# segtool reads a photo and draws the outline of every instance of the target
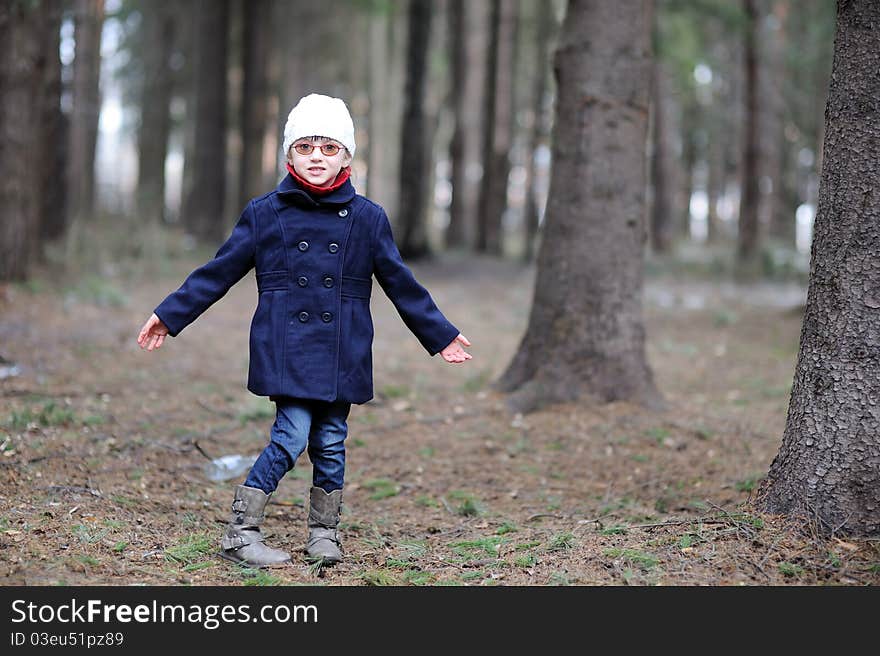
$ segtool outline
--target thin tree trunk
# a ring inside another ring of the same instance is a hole
[[[514,49],[517,19],[517,9],[516,0],[493,0],[491,38],[489,57],[486,108],[487,122],[485,126],[484,149],[486,160],[479,205],[477,250],[499,255],[503,252],[502,221],[507,205],[507,189],[510,166],[510,151],[513,133]]]
[[[782,90],[785,72],[785,55],[788,37],[788,15],[791,9],[788,0],[773,0],[772,13],[775,28],[771,31],[764,30],[767,36],[763,41],[767,50],[766,64],[761,68],[760,83],[764,100],[761,143],[764,150],[762,157],[766,174],[770,182],[770,189],[762,192],[759,216],[768,227],[768,232],[793,248],[795,243],[795,229],[794,212],[789,211],[785,202],[783,178],[783,163],[785,147],[785,140],[783,131],[785,102]]]
[[[553,170],[543,237],[538,256],[534,297],[528,327],[513,361],[495,386],[510,393],[509,405],[526,412],[550,403],[586,397],[601,401],[627,399],[654,405],[661,402],[646,360],[641,312],[643,251],[645,242],[646,141],[649,103],[651,4],[650,0],[623,0],[612,4],[601,0],[570,0],[555,61],[558,100],[553,142]]]
[[[825,533],[880,536],[880,414],[877,409],[880,386],[880,190],[880,76],[877,55],[880,50],[880,4],[871,0],[851,0],[838,3],[833,69],[825,115],[824,157],[811,257],[811,271],[797,364],[782,444],[759,491],[759,505],[769,512],[796,515]]]
[[[526,193],[524,211],[524,238],[523,261],[533,262],[542,209],[538,205],[536,178],[535,153],[548,138],[550,118],[548,115],[546,99],[548,93],[550,48],[553,35],[556,29],[556,20],[551,3],[538,9],[535,66],[536,68],[532,92],[532,117],[526,163]]]
[[[42,97],[38,103],[42,116],[42,144],[36,149],[40,154],[53,153],[55,161],[62,162],[67,159],[66,133],[64,119],[61,109],[61,63],[59,54],[60,40],[60,30],[63,7],[61,3],[52,0],[41,2],[46,40],[41,55],[45,60]],[[66,224],[66,183],[64,175],[59,175],[57,168],[50,166],[42,166],[37,169],[41,172],[40,192],[39,243],[58,239],[63,235]]]
[[[164,220],[165,208],[165,164],[171,127],[170,104],[173,81],[169,61],[174,45],[176,24],[173,13],[173,5],[164,0],[145,4],[142,11],[144,36],[146,45],[144,57],[144,77],[141,98],[141,122],[138,138],[139,166],[138,170],[137,213],[139,219],[154,226],[160,225]]]
[[[400,251],[403,257],[412,258],[423,257],[429,253],[426,223],[430,176],[428,152],[431,146],[426,134],[428,127],[425,105],[426,99],[427,57],[432,11],[430,0],[411,0],[409,9],[406,88],[405,86],[400,175],[400,204],[397,214],[403,228],[400,243]]]
[[[191,115],[195,125],[192,179],[192,186],[184,201],[184,215],[187,227],[200,239],[216,242],[228,231],[224,207],[226,183],[227,39],[229,24],[229,0],[199,0],[196,6],[197,29],[195,55],[195,112]]]
[[[468,58],[467,46],[468,40],[468,21],[465,14],[466,8],[475,4],[461,0],[450,0],[448,4],[449,39],[452,79],[450,92],[454,103],[454,124],[453,133],[450,144],[451,180],[452,194],[449,213],[449,222],[445,236],[445,244],[447,248],[458,248],[466,244],[467,209],[466,202],[467,168],[468,162],[465,153],[467,138],[465,133],[467,120],[466,111],[468,98],[465,90],[467,77],[474,67]]]
[[[242,208],[252,198],[265,193],[266,181],[264,170],[264,139],[270,99],[269,82],[269,59],[271,47],[271,0],[251,0],[246,4],[243,19],[244,23],[243,64],[244,79],[240,117],[240,128],[242,143],[239,180],[238,205]]]
[[[104,0],[74,0],[74,31],[76,46],[73,67],[73,104],[70,131],[70,148],[68,160],[68,206],[73,222],[89,221],[94,211],[95,177],[95,155],[101,100],[99,91],[101,34],[104,10]]]
[[[390,139],[391,131],[388,101],[390,93],[389,66],[389,30],[390,16],[385,7],[373,2],[369,24],[369,67],[368,71],[369,101],[367,155],[367,184],[366,195],[381,205],[385,205],[389,198],[389,179],[387,174],[389,155],[387,145]]]
[[[651,243],[653,251],[657,253],[667,253],[671,249],[673,225],[673,205],[669,149],[670,149],[665,102],[667,87],[664,70],[659,60],[655,59],[652,73],[652,141],[653,145],[651,163],[653,200],[651,210]]]
[[[0,220],[0,282],[26,279],[33,261],[34,245],[39,226],[40,200],[38,194],[41,177],[33,172],[38,171],[35,144],[41,144],[41,116],[36,105],[41,93],[44,60],[39,50],[45,36],[41,32],[45,27],[41,19],[42,7],[20,2],[0,4],[0,90],[0,169],[0,206],[2,213]]]
[[[745,126],[743,160],[741,170],[741,194],[738,236],[738,259],[741,264],[753,262],[758,255],[759,237],[758,207],[760,190],[759,185],[758,121],[757,52],[758,13],[755,0],[743,0],[743,6],[746,18],[744,56],[745,90]]]

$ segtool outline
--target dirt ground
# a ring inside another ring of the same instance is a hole
[[[377,286],[373,294],[375,400],[351,409],[342,535],[346,561],[332,569],[311,567],[302,553],[311,469],[305,454],[272,498],[265,527],[269,543],[292,551],[292,565],[266,572],[240,568],[215,555],[237,478],[215,482],[208,474],[209,459],[231,454],[256,455],[264,446],[273,415],[271,403],[246,392],[247,332],[255,303],[254,280],[249,276],[191,326],[156,353],[141,352],[134,337],[151,310],[199,261],[191,256],[157,276],[109,276],[66,284],[38,283],[7,288],[0,298],[0,356],[19,365],[17,376],[7,361],[0,385],[0,582],[5,585],[751,585],[874,585],[880,582],[880,542],[820,536],[806,526],[756,512],[749,501],[779,447],[798,344],[803,289],[788,284],[751,287],[654,275],[646,283],[647,356],[669,408],[660,414],[622,403],[599,406],[570,403],[523,416],[507,411],[503,397],[490,388],[515,351],[528,317],[534,269],[488,259],[446,256],[412,268],[442,309],[473,343],[471,361],[457,366],[427,356]]]

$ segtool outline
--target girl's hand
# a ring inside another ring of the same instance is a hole
[[[461,346],[471,346],[470,341],[460,333],[450,344],[441,351],[441,355],[445,361],[452,363],[460,363],[472,359],[472,355],[466,352]]]
[[[169,332],[168,329],[154,312],[142,328],[138,336],[137,340],[140,347],[149,351],[160,348]]]

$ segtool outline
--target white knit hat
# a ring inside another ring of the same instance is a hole
[[[300,99],[290,112],[284,129],[283,150],[284,157],[288,157],[290,146],[297,140],[304,137],[320,136],[334,139],[345,146],[353,158],[355,151],[355,142],[353,122],[345,102],[341,99],[313,93]]]

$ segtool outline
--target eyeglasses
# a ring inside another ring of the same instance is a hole
[[[293,148],[298,154],[306,156],[311,154],[317,146],[326,157],[332,157],[338,154],[341,149],[337,144],[331,143],[324,143],[319,146],[309,143],[299,143],[294,144]]]

